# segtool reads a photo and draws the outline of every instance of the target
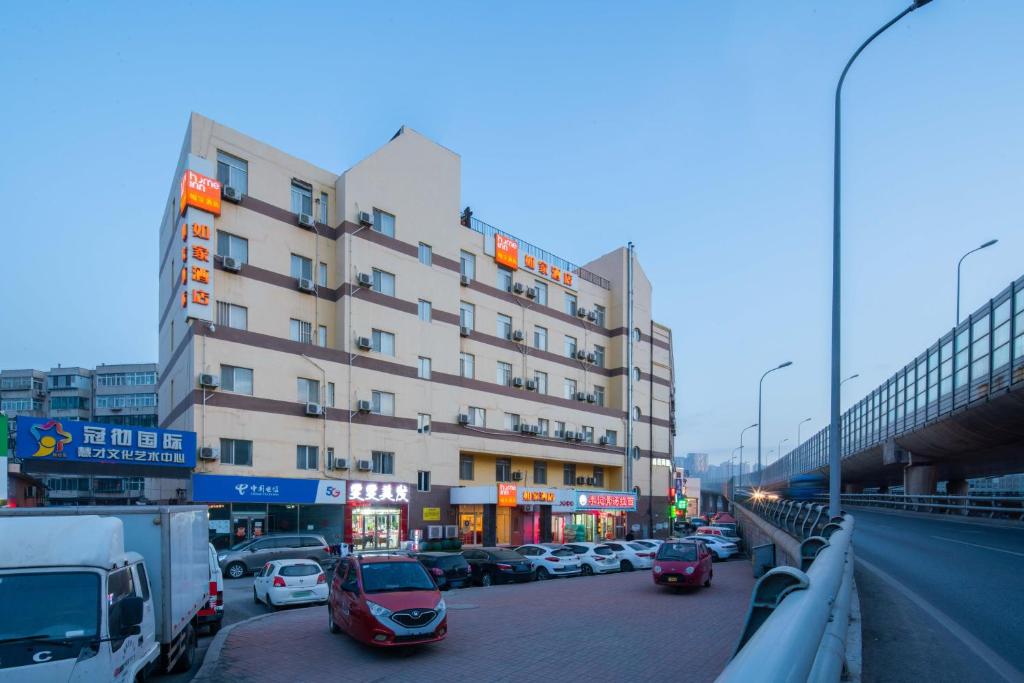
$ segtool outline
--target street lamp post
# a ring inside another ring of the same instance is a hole
[[[758,423],[755,423],[741,430],[739,452],[739,468],[740,484],[742,487],[743,475],[743,450],[744,446],[743,441],[743,437],[746,431],[753,428],[758,427]]]
[[[776,462],[780,461],[782,457],[782,444],[788,441],[788,438],[784,438],[779,442],[778,447],[776,453],[777,453]]]
[[[961,265],[966,257],[985,248],[992,246],[998,242],[998,239],[993,239],[986,242],[978,247],[967,252],[959,259],[957,267],[956,298],[956,320],[955,325],[959,325],[960,319],[960,294],[961,272]]]
[[[798,423],[796,447],[799,448],[801,441],[800,435],[801,431],[801,427],[803,423],[813,420],[809,417],[802,420]]]
[[[843,379],[840,383],[840,387],[845,383],[851,380],[855,379],[859,377],[859,374],[855,374]]]
[[[830,514],[837,515],[840,510],[841,466],[840,429],[840,393],[839,389],[841,377],[840,349],[841,315],[841,196],[841,91],[846,75],[856,59],[871,42],[909,13],[929,3],[932,0],[913,0],[913,3],[876,31],[857,48],[844,67],[836,86],[834,112],[834,177],[832,289],[831,344],[831,395],[829,435],[829,502]]]
[[[760,486],[763,482],[762,461],[761,454],[762,434],[763,430],[761,426],[762,422],[762,388],[765,377],[773,372],[792,365],[792,361],[786,361],[764,373],[759,381],[758,404],[758,443],[757,447],[758,463],[758,485]]]

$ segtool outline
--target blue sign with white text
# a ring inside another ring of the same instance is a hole
[[[193,502],[212,502],[297,503],[340,504],[346,503],[344,481],[338,480],[306,479],[296,479],[269,477],[253,477],[203,474],[193,474]]]
[[[32,462],[91,462],[109,464],[127,464],[187,468],[194,468],[196,464],[196,434],[192,432],[48,418],[17,417],[15,456]]]

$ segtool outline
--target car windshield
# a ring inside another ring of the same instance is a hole
[[[573,555],[574,553],[573,551],[567,548],[559,548],[551,551],[551,555],[558,557],[568,557]]]
[[[496,560],[511,561],[518,561],[524,558],[517,552],[510,550],[495,550],[490,552],[491,557]]]
[[[100,583],[98,574],[88,572],[40,573],[8,574],[0,576],[0,604],[7,616],[0,620],[0,641],[33,636],[58,639],[96,637],[99,631],[100,601]]]
[[[287,565],[280,568],[279,576],[290,577],[310,576],[321,573],[321,569],[319,566],[310,564],[299,564],[297,565]]]
[[[613,554],[613,550],[606,546],[599,546],[594,548],[593,552],[598,555],[609,556]]]
[[[362,564],[362,571],[363,589],[367,594],[374,593],[419,590],[436,590],[435,584],[419,562],[375,562]]]
[[[697,549],[695,543],[664,543],[659,549],[657,555],[657,559],[662,560],[692,562],[697,561]]]

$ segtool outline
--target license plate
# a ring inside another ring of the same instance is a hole
[[[307,597],[312,595],[312,591],[307,590],[303,591],[293,591],[292,596],[298,598],[303,597]]]
[[[678,581],[678,577],[673,576],[669,576],[671,577],[668,577],[668,582],[672,583]]]

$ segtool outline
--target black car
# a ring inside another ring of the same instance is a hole
[[[522,555],[510,549],[493,547],[465,549],[462,554],[471,567],[473,583],[483,586],[489,586],[493,584],[515,582],[519,583],[531,581],[535,577],[531,562]]]
[[[462,554],[447,552],[424,552],[414,555],[437,579],[438,586],[442,590],[465,587],[471,585],[471,573],[470,566]],[[444,572],[441,577],[432,571],[436,568]]]

